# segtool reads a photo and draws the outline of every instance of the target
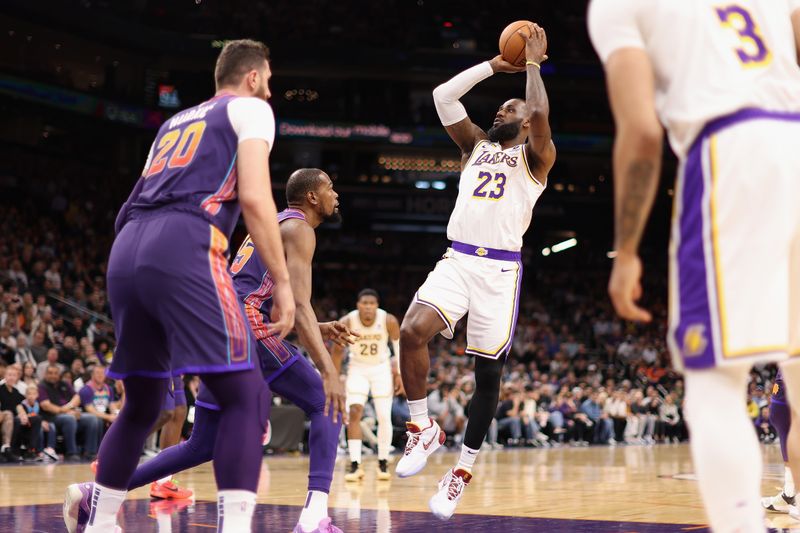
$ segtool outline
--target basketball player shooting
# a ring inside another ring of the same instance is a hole
[[[800,367],[796,356],[800,354],[800,213],[795,202],[800,196],[798,139],[800,135],[800,78],[797,49],[800,40],[800,1],[751,0],[725,6],[711,0],[592,0],[588,20],[590,36],[605,69],[609,98],[616,125],[613,159],[615,190],[615,258],[608,289],[617,314],[628,320],[651,321],[651,314],[636,302],[642,297],[642,263],[637,252],[657,190],[663,146],[663,123],[681,166],[676,185],[670,260],[669,344],[676,367],[685,370],[687,421],[691,430],[691,450],[700,491],[713,532],[764,531],[764,511],[759,503],[762,463],[758,440],[746,411],[745,388],[752,364],[780,361],[791,405],[800,402]],[[789,431],[789,459],[794,473],[800,456],[800,430],[795,417]]]
[[[435,515],[444,521],[452,516],[466,486],[472,478],[472,467],[496,410],[503,363],[512,343],[517,316],[522,273],[521,254],[522,238],[531,221],[533,207],[544,190],[556,156],[549,123],[549,104],[539,67],[546,58],[547,41],[545,31],[535,23],[519,34],[525,41],[525,63],[517,67],[499,56],[466,70],[435,89],[433,95],[438,114],[445,129],[461,151],[461,170],[459,194],[446,233],[452,244],[415,296],[401,325],[400,362],[403,384],[407,394],[411,420],[407,425],[408,439],[404,454],[397,464],[396,473],[401,477],[412,476],[423,469],[429,457],[445,440],[445,434],[427,414],[426,383],[430,365],[428,342],[438,333],[452,339],[455,324],[468,312],[466,353],[475,356],[476,389],[471,403],[467,428],[458,465],[444,475],[429,505]],[[459,99],[476,84],[498,72],[512,73],[527,71],[525,99],[512,98],[501,105],[491,128],[486,132],[472,122]]]

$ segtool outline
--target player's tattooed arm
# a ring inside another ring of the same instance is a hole
[[[657,189],[658,179],[658,165],[648,159],[635,159],[630,161],[625,170],[623,180],[618,180],[617,195],[615,214],[615,250],[635,251],[637,249],[645,228],[650,209]]]
[[[527,148],[527,153],[531,156],[532,170],[536,177],[544,182],[555,161],[556,153],[549,121],[549,101],[540,70],[540,66],[547,58],[547,40],[545,31],[536,24],[530,24],[529,29],[530,36],[520,31],[520,35],[526,40],[526,68],[527,72],[526,95],[526,105],[529,115],[529,128]]]
[[[651,314],[637,304],[642,295],[641,279],[643,268],[637,252],[656,193],[660,171],[663,146],[663,130],[659,122],[655,107],[655,78],[651,63],[645,51],[637,48],[622,48],[612,53],[605,65],[610,104],[615,121],[616,131],[613,154],[613,167],[615,191],[615,249],[617,253],[609,282],[609,293],[617,314],[626,319],[647,322],[652,319]]]

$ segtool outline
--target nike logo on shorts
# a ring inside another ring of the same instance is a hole
[[[504,272],[508,272],[513,270],[515,269],[501,269],[501,272],[506,273]]]

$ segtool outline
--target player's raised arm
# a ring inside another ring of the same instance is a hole
[[[525,67],[527,72],[526,95],[526,107],[528,112],[529,128],[527,147],[533,168],[531,169],[536,177],[544,184],[550,170],[555,162],[556,152],[552,139],[551,128],[549,122],[549,102],[540,71],[541,63],[547,59],[547,38],[544,29],[536,24],[530,24],[528,34],[521,31],[517,32],[527,41],[525,51],[526,57]]]
[[[509,73],[523,71],[524,67],[517,67],[505,61],[499,55],[491,60],[481,63],[462,72],[434,89],[433,94],[434,103],[439,117],[448,134],[459,147],[463,155],[469,155],[478,141],[487,138],[486,133],[471,121],[466,110],[459,99],[478,83],[484,80],[497,72],[505,72]]]
[[[318,323],[311,303],[312,283],[312,263],[316,242],[314,230],[307,223],[289,219],[280,226],[286,251],[286,257],[296,309],[296,328],[301,345],[305,347],[320,372],[323,382],[326,398],[325,415],[331,414],[334,421],[345,413],[345,396],[338,372],[324,344]]]

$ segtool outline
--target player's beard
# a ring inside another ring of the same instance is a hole
[[[338,209],[333,211],[330,215],[328,215],[323,218],[323,222],[337,224],[342,222],[342,218],[341,214]]]
[[[500,124],[496,126],[492,126],[487,132],[488,140],[492,142],[498,143],[511,140],[517,137],[520,131],[522,120]]]

